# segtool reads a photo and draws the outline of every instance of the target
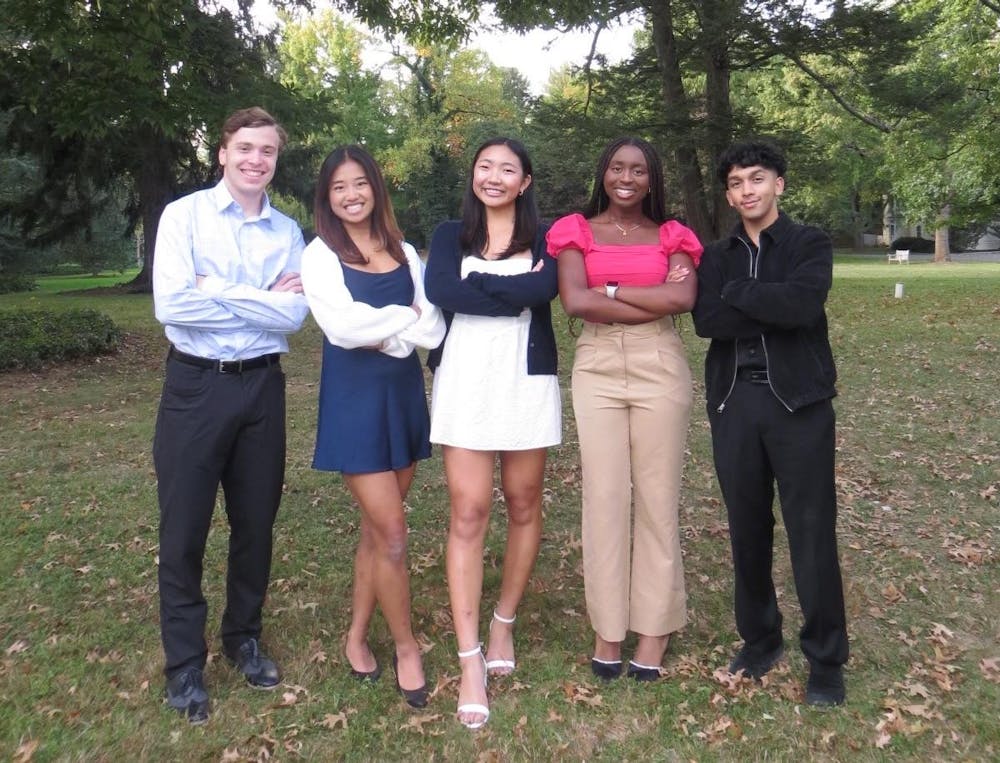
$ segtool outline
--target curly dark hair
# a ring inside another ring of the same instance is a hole
[[[730,172],[735,167],[745,168],[759,166],[773,171],[780,177],[784,177],[787,170],[787,162],[783,152],[776,144],[763,140],[753,140],[733,144],[722,153],[717,163],[716,176],[719,182],[725,186]]]

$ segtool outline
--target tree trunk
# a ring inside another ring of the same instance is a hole
[[[712,226],[713,239],[723,236],[736,221],[737,215],[727,203],[721,185],[715,180],[715,165],[718,158],[732,142],[734,129],[731,101],[731,66],[729,45],[734,21],[733,14],[739,7],[730,0],[720,2],[705,2],[703,6],[701,38],[704,44],[706,77],[705,90],[706,116],[706,142],[709,183],[708,195]]]
[[[165,207],[174,197],[174,183],[168,142],[158,129],[149,125],[143,125],[140,145],[144,147],[145,155],[140,165],[136,181],[143,232],[143,263],[140,272],[133,281],[128,284],[130,290],[138,292],[151,292],[156,235],[160,217]]]
[[[935,231],[934,235],[935,241],[934,262],[951,262],[949,237],[950,229],[949,223],[951,211],[949,202],[942,206],[939,212],[935,227]]]
[[[705,196],[702,173],[697,154],[697,138],[691,121],[691,109],[684,89],[676,41],[674,36],[671,0],[659,0],[645,4],[652,21],[654,42],[661,74],[665,113],[671,116],[677,133],[677,142],[673,152],[678,171],[687,223],[703,241],[710,241],[717,237]]]

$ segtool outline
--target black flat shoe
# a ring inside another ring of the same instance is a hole
[[[380,678],[382,671],[381,665],[377,661],[374,669],[370,671],[360,671],[353,668],[350,669],[350,673],[351,677],[359,681],[365,682],[363,681],[376,682]]]
[[[257,639],[251,638],[242,643],[235,654],[226,653],[227,658],[243,675],[248,684],[255,688],[269,690],[274,689],[280,682],[280,673],[276,664],[262,652]]]
[[[420,687],[416,689],[405,689],[400,685],[398,675],[398,663],[397,656],[393,655],[393,669],[396,676],[396,687],[399,692],[404,698],[408,705],[418,709],[426,707],[428,703],[428,690],[426,682]]]
[[[621,676],[622,670],[622,662],[620,659],[611,661],[601,660],[595,657],[591,661],[591,669],[594,676],[605,681],[609,681]]]
[[[192,668],[169,679],[166,686],[166,697],[168,705],[183,715],[191,725],[200,725],[208,722],[210,711],[210,703],[208,694],[205,688],[202,669]]]
[[[661,676],[661,670],[659,666],[648,666],[640,664],[630,660],[627,672],[627,676],[632,679],[639,682],[650,682],[658,680]]]

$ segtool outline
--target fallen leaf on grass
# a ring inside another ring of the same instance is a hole
[[[431,723],[435,723],[443,719],[444,716],[440,714],[433,714],[429,715],[423,714],[412,714],[405,724],[399,727],[399,731],[410,730],[414,730],[422,736],[425,734],[424,726]]]
[[[16,654],[26,651],[28,648],[28,641],[20,639],[10,645],[5,651],[6,655],[10,656]]]
[[[566,681],[563,685],[564,694],[569,702],[583,704],[593,707],[603,706],[603,699],[602,695],[595,693],[590,687]]]
[[[13,760],[17,763],[27,763],[31,761],[36,750],[39,745],[39,741],[35,739],[31,739],[26,741],[21,742],[14,754]]]
[[[237,748],[225,748],[220,758],[220,763],[233,763],[244,760],[243,757]]]
[[[900,686],[900,688],[910,696],[919,696],[925,699],[930,698],[930,693],[926,686],[920,683],[908,683]]]
[[[996,683],[1000,683],[1000,658],[985,658],[980,661],[979,666],[984,678],[989,681]]]
[[[900,589],[897,588],[893,583],[889,583],[882,591],[882,595],[887,602],[891,604],[898,603],[905,600],[905,597]]]
[[[742,738],[743,734],[741,727],[737,724],[728,716],[723,716],[702,731],[695,734],[696,737],[704,740],[710,744],[718,743],[726,739],[738,739]]]
[[[323,720],[317,722],[319,725],[331,730],[335,730],[338,726],[346,729],[348,725],[347,715],[343,712],[335,714],[325,713]]]

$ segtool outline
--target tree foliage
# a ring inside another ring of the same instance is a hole
[[[258,102],[281,114],[293,111],[287,91],[267,76],[265,52],[269,40],[253,32],[245,2],[241,16],[197,0],[164,0],[155,4],[133,0],[103,0],[98,4],[75,0],[42,0],[37,3],[0,0],[0,15],[7,25],[0,48],[0,107],[13,116],[6,146],[35,156],[42,181],[34,191],[0,207],[0,213],[17,220],[35,243],[53,242],[89,226],[109,185],[120,184],[131,193],[129,208],[133,221],[141,221],[146,234],[145,267],[137,282],[148,288],[156,229],[162,209],[177,193],[205,182],[211,169],[203,149],[210,144],[226,112]]]

